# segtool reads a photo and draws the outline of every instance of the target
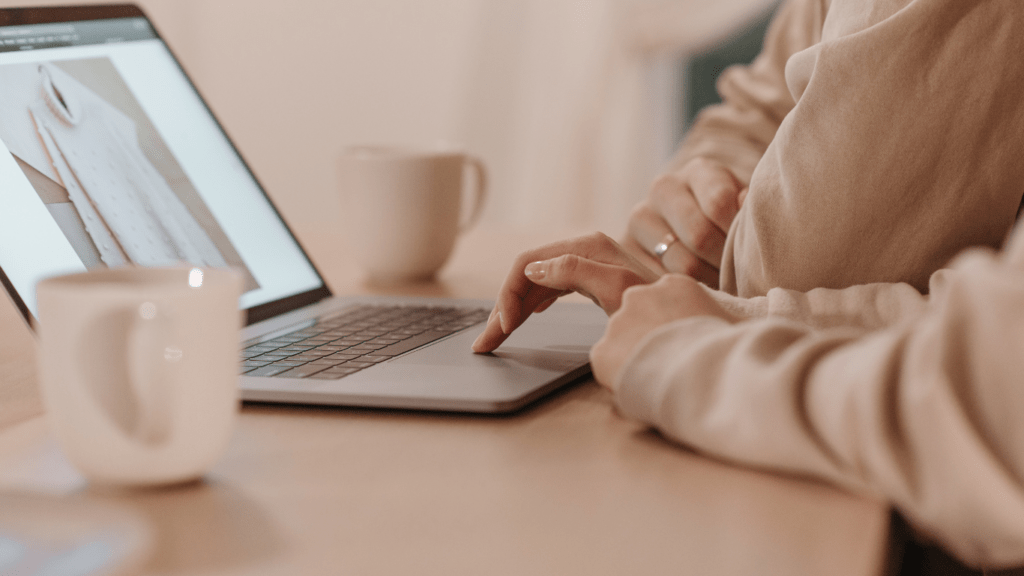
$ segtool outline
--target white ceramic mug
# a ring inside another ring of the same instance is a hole
[[[346,150],[339,159],[338,170],[348,244],[353,254],[368,273],[371,281],[379,283],[392,283],[430,279],[444,264],[450,255],[458,234],[473,225],[479,215],[486,195],[487,181],[486,169],[478,158],[461,152],[416,150],[388,147],[360,147]],[[471,194],[464,190],[467,172],[474,176]],[[470,196],[470,204],[463,210],[463,196]]]
[[[72,463],[89,479],[102,484],[151,485],[182,482],[198,478],[212,466],[226,448],[239,406],[238,380],[241,276],[231,269],[168,268],[115,268],[56,277],[41,281],[37,287],[40,348],[40,374],[47,415],[60,445]]]

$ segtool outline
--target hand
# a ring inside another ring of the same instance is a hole
[[[653,284],[644,286],[635,286],[625,291],[620,309],[611,316],[604,336],[591,348],[590,357],[593,375],[600,384],[612,389],[618,385],[618,377],[626,362],[644,337],[662,325],[678,320],[694,316],[716,316],[732,323],[739,320],[725,310],[691,277],[675,274],[666,274]]]
[[[655,182],[646,200],[637,205],[630,217],[627,238],[623,244],[647,266],[659,272],[673,272],[691,276],[712,287],[717,287],[726,234],[746,195],[746,189],[726,167],[715,161],[703,158],[694,158],[678,169],[659,177]],[[668,239],[668,248],[658,259],[654,247]]]
[[[494,310],[483,332],[473,344],[473,351],[479,353],[490,352],[496,348],[534,312],[543,311],[559,297],[572,292],[578,292],[588,297],[610,314],[618,310],[623,292],[631,286],[653,282],[658,279],[658,274],[641,264],[618,244],[604,234],[596,234],[554,243],[520,254],[515,260],[511,270],[500,290]]]

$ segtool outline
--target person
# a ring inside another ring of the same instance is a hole
[[[621,413],[655,426],[668,437],[718,457],[753,466],[814,476],[890,501],[919,535],[935,540],[967,564],[992,567],[1024,564],[1024,425],[1016,424],[1024,399],[1016,372],[1024,341],[1024,232],[1018,232],[999,256],[991,251],[1005,239],[1020,207],[1024,166],[1024,66],[1015,60],[1024,44],[1024,4],[995,0],[966,3],[955,0],[791,0],[782,5],[762,53],[749,69],[732,72],[720,84],[726,104],[703,115],[683,146],[675,166],[633,214],[624,246],[599,233],[526,251],[513,264],[485,330],[474,344],[476,353],[493,350],[530,315],[572,290],[589,296],[611,315],[605,336],[590,352],[595,379],[613,390]]]

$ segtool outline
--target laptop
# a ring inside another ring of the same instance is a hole
[[[334,296],[149,20],[133,5],[0,9],[0,281],[31,326],[36,316],[35,284],[44,277],[105,267],[170,265],[186,262],[199,266],[232,266],[243,274],[246,286],[239,302],[247,320],[241,336],[241,396],[245,401],[495,413],[514,411],[589,373],[588,351],[603,333],[606,318],[597,306],[562,302],[530,320],[492,354],[474,355],[469,347],[483,328],[493,302],[450,299]]]

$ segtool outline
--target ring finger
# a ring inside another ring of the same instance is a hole
[[[717,287],[719,274],[716,268],[700,259],[676,236],[667,222],[662,218],[661,214],[645,203],[643,206],[635,210],[629,222],[629,236],[637,242],[650,257],[658,261],[666,271],[685,274],[713,287]],[[668,244],[660,256],[654,254],[656,249],[663,242]]]
[[[703,212],[696,199],[692,193],[682,194],[662,194],[655,197],[653,207],[690,252],[716,269],[720,266],[725,240],[725,233],[716,226]]]

